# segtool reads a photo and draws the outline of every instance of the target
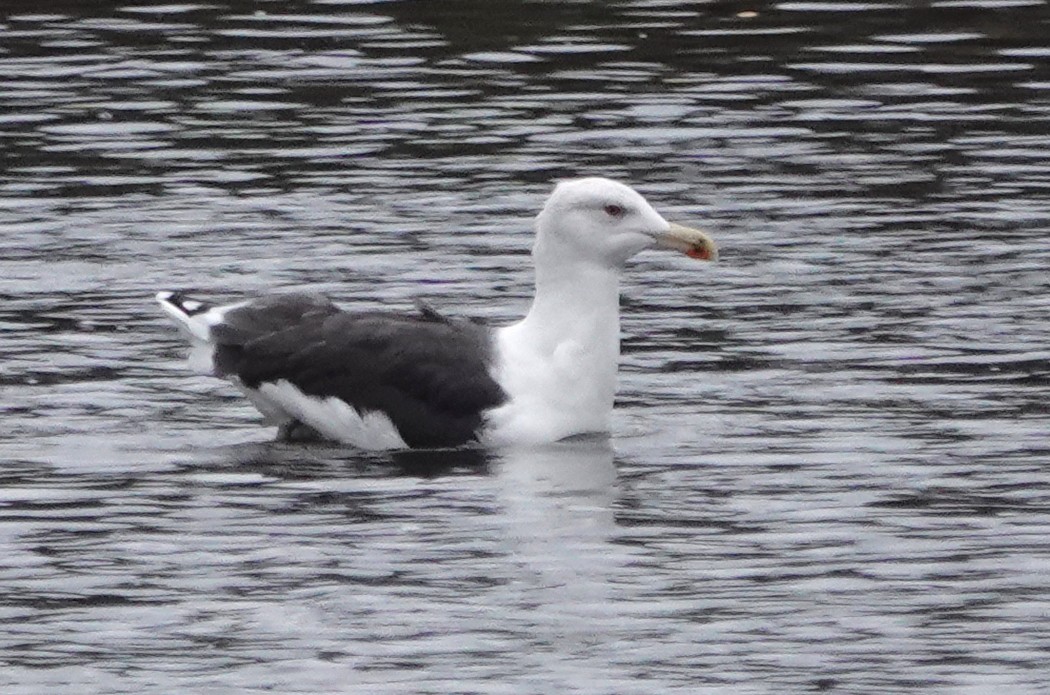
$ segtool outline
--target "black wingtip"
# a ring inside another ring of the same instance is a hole
[[[212,306],[191,298],[183,292],[175,291],[163,291],[156,294],[156,299],[159,303],[172,305],[187,316],[193,316],[208,311]]]

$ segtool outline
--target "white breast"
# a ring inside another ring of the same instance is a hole
[[[496,361],[493,376],[510,398],[505,404],[486,413],[484,440],[495,444],[552,442],[577,434],[608,431],[615,393],[618,350],[618,326],[598,327],[553,343],[536,340],[524,322],[496,331]]]

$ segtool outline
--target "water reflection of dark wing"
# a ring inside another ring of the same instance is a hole
[[[429,308],[416,315],[345,312],[322,296],[310,292],[268,296],[227,310],[211,328],[210,339],[216,345],[214,359],[217,376],[236,377],[247,389],[259,389],[262,385],[287,382],[305,395],[320,398],[336,397],[362,413],[383,413],[389,418],[406,444],[413,447],[455,446],[473,440],[481,425],[483,411],[504,401],[504,393],[490,376],[491,344],[489,329],[471,322],[444,318]]]

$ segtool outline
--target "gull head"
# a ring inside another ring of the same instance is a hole
[[[608,179],[595,177],[564,181],[558,184],[538,216],[536,223],[537,236],[534,255],[565,261],[591,262],[613,269],[621,269],[630,258],[645,249],[659,247],[673,249],[700,260],[717,260],[716,244],[705,232],[686,226],[668,222],[637,192],[628,186]]]

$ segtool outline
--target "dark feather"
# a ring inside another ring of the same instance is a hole
[[[446,318],[428,307],[418,317],[376,312],[354,314],[343,311],[321,295],[301,293],[265,297],[227,312],[222,323],[211,329],[216,344],[215,367],[220,376],[235,375],[249,388],[285,379],[310,396],[336,396],[361,412],[382,411],[390,418],[407,444],[413,447],[455,446],[473,440],[482,424],[482,412],[503,402],[507,396],[489,374],[492,358],[491,331],[472,322]]]

